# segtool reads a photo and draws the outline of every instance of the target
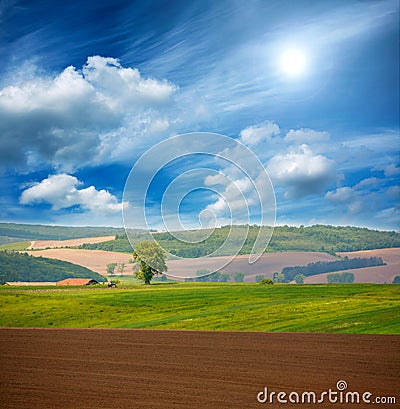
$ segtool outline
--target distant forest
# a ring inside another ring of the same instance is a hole
[[[276,226],[266,252],[289,251],[319,251],[334,254],[338,252],[366,250],[373,249],[400,247],[400,234],[393,231],[380,231],[354,227],[338,227],[326,225],[316,225],[307,227]],[[169,233],[155,233],[158,242],[171,254],[181,257],[201,257],[210,254],[221,246],[229,232],[229,227],[223,227],[215,230],[211,238],[204,242],[192,244],[177,240]],[[93,244],[85,244],[79,247],[87,249],[97,249],[130,253],[132,248],[125,233],[116,235],[116,239],[111,241]],[[259,230],[259,226],[250,226],[248,235],[240,254],[250,254]],[[245,226],[235,226],[233,230],[239,237]],[[138,233],[136,237],[144,240],[148,237],[148,233],[142,236]],[[230,255],[232,249],[226,248],[226,255]]]
[[[91,237],[105,236],[123,234],[126,230],[122,227],[118,228],[114,227],[92,227],[90,226],[84,227],[57,226],[28,224],[6,223],[0,223],[0,245],[23,241],[42,240],[64,240]],[[145,231],[140,229],[132,229],[133,232],[145,233]]]
[[[106,280],[103,276],[84,267],[67,262],[59,260],[40,257],[34,257],[24,253],[0,251],[0,284],[9,281],[24,281],[28,282],[37,281],[59,281],[68,278],[90,278],[101,282]]]
[[[113,235],[124,233],[124,228],[102,227],[69,227],[61,226],[39,225],[8,223],[0,223],[0,236],[6,238],[11,238],[10,242],[16,239],[36,240],[64,240],[87,237],[91,237]],[[3,240],[3,244],[7,242]]]

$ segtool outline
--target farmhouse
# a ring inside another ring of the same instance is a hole
[[[57,282],[57,286],[76,286],[93,285],[98,284],[100,283],[96,280],[88,278],[68,278]]]

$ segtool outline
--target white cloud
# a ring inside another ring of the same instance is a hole
[[[396,166],[396,164],[392,163],[388,165],[379,165],[373,168],[375,169],[372,170],[380,170],[384,172],[384,175],[388,177],[398,175],[400,174],[400,167]]]
[[[178,88],[167,81],[142,77],[137,69],[122,67],[117,59],[94,56],[89,58],[81,71],[71,66],[53,78],[36,76],[16,85],[8,86],[0,90],[0,161],[4,166],[19,167],[34,167],[43,162],[49,162],[55,167],[64,171],[87,165],[122,159],[114,154],[121,138],[124,145],[122,152],[126,155],[128,149],[132,152],[135,146],[135,140],[151,138],[152,134],[167,130],[170,124],[169,114],[171,98]],[[110,144],[110,134],[113,138]]]
[[[306,128],[302,128],[296,130],[292,129],[288,132],[284,138],[286,142],[292,142],[300,144],[307,143],[309,144],[315,142],[324,142],[328,141],[330,136],[328,132],[314,131],[316,130]]]
[[[40,203],[48,203],[52,205],[53,210],[67,209],[73,206],[78,206],[84,210],[97,213],[114,213],[122,211],[122,203],[118,202],[117,198],[105,190],[97,190],[94,186],[78,189],[83,183],[73,176],[66,174],[58,174],[56,175],[51,175],[46,179],[34,184],[23,191],[20,197],[20,203],[26,205]]]
[[[257,144],[263,141],[267,141],[276,136],[280,134],[280,128],[275,122],[267,120],[261,124],[248,127],[244,129],[240,132],[240,137],[242,142],[247,145],[252,146]]]
[[[398,200],[400,194],[400,190],[397,186],[385,187],[384,184],[384,180],[371,177],[362,180],[353,186],[340,187],[326,193],[325,198],[330,202],[339,206],[343,206],[349,215],[374,214],[374,215],[383,214],[381,211],[383,207],[387,207],[390,203],[390,202]],[[346,212],[342,210],[342,216],[344,216]]]
[[[93,56],[88,58],[82,70],[84,80],[91,84],[106,97],[111,97],[119,103],[129,103],[133,104],[147,102],[156,102],[161,103],[167,101],[172,94],[177,90],[177,87],[165,80],[161,81],[151,78],[144,79],[137,69],[127,68],[123,68],[118,59],[107,57]]]
[[[254,187],[252,183],[248,178],[244,178],[233,180],[229,177],[225,177],[221,174],[216,174],[218,175],[208,176],[205,180],[205,186],[223,186],[223,190],[220,190],[220,195],[216,201],[206,206],[206,210],[211,211],[218,219],[222,216],[232,216],[237,221],[239,216],[243,220],[247,220],[246,216],[248,216],[248,207],[255,203],[254,197]]]
[[[362,180],[356,185],[355,184],[355,188],[371,187],[379,185],[381,181],[378,179],[374,177],[370,177]]]
[[[325,196],[329,201],[337,203],[346,203],[350,201],[353,196],[353,192],[351,188],[349,187],[342,187],[340,188],[335,189],[337,190],[327,192]]]
[[[297,148],[291,148],[288,153],[275,155],[267,164],[267,169],[274,183],[280,184],[286,188],[285,198],[297,198],[317,193],[321,193],[331,183],[337,179],[335,168],[335,162],[325,156],[319,154],[315,155],[312,151],[309,146],[304,144]]]
[[[400,206],[396,206],[394,207],[390,207],[382,210],[376,213],[376,218],[382,220],[392,226],[399,226],[400,220]]]

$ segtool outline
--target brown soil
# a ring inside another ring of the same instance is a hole
[[[76,264],[89,268],[91,270],[103,275],[106,275],[106,270],[107,264],[115,262],[120,263],[125,263],[126,265],[124,275],[133,275],[132,265],[127,262],[133,258],[131,254],[116,252],[110,252],[99,250],[71,249],[67,249],[52,249],[32,251],[28,252],[30,255],[39,257],[40,256],[57,259],[70,262]]]
[[[32,241],[30,247],[27,249],[38,249],[55,248],[68,247],[79,246],[83,244],[90,244],[99,243],[107,241],[115,240],[115,236],[104,236],[100,237],[94,237],[82,238],[66,240],[50,240]]]
[[[256,395],[266,387],[271,391],[297,392],[314,391],[319,394],[330,389],[337,391],[336,384],[340,379],[347,382],[349,391],[363,393],[367,391],[372,392],[372,398],[396,396],[397,405],[374,405],[381,408],[397,407],[400,400],[398,389],[400,381],[400,337],[392,335],[363,335],[221,332],[120,330],[92,330],[4,329],[0,330],[0,407],[5,409],[68,408],[96,409],[101,408],[143,408],[244,409],[264,407],[368,408],[369,404],[330,404],[327,397],[322,404],[259,404]]]
[[[381,284],[386,283],[390,284],[396,275],[400,275],[400,248],[388,248],[386,249],[381,249],[339,253],[342,257],[346,256],[350,258],[359,257],[381,257],[386,264],[383,266],[376,266],[351,270],[347,270],[347,272],[351,271],[354,275],[355,281],[357,283],[376,283]],[[306,283],[312,284],[319,283],[327,283],[327,274],[319,274],[319,275],[308,277],[303,281]]]

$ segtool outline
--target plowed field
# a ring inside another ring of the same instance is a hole
[[[302,396],[302,392],[315,392],[318,398],[324,390],[338,392],[336,385],[340,379],[348,384],[344,392],[372,393],[371,402],[380,397],[396,397],[397,404],[371,405],[384,408],[397,407],[399,401],[398,388],[400,381],[400,337],[387,335],[361,335],[222,332],[120,330],[55,330],[33,329],[0,329],[0,407],[5,409],[70,408],[168,409],[175,408],[210,409],[236,409],[297,407],[308,408],[370,408],[371,404],[330,404],[327,395],[320,404],[278,404],[275,395],[273,403],[257,403],[257,395],[267,387],[269,395],[273,392],[286,392],[286,398],[293,391]]]
[[[116,252],[111,252],[99,250],[73,249],[63,248],[56,248],[58,249],[37,250],[28,252],[30,255],[38,257],[40,256],[57,259],[70,262],[76,264],[81,265],[91,270],[103,275],[106,275],[106,270],[107,264],[116,262],[118,263],[126,263],[125,275],[133,275],[132,269],[128,262],[132,258],[131,254]]]

